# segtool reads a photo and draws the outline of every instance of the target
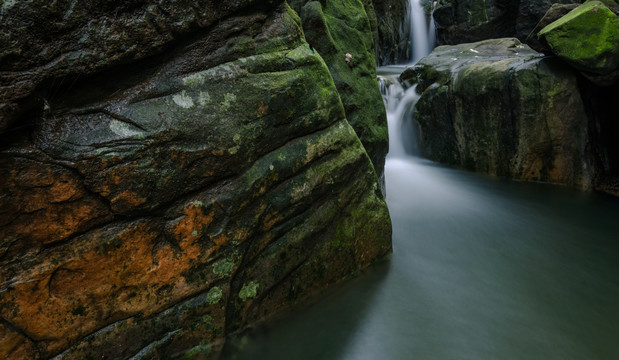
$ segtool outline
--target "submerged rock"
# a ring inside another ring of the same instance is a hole
[[[49,56],[16,53],[4,48],[2,64],[13,64],[4,77],[14,79],[3,88],[2,101],[26,104],[41,92],[57,93],[48,98],[49,109],[26,112],[1,139],[0,160],[0,358],[14,359],[157,358],[216,358],[226,335],[284,310],[331,285],[354,274],[390,252],[391,230],[389,216],[372,162],[351,125],[327,64],[306,42],[299,16],[284,3],[264,2],[247,11],[249,1],[227,4],[147,5],[142,1],[104,5],[92,2],[76,3],[72,11],[44,6],[39,10],[70,17],[65,23],[53,23],[60,36],[35,44],[37,53],[58,52]],[[339,56],[346,71],[368,71],[362,59],[371,49],[371,32],[362,29],[370,42],[347,44],[359,65],[351,70]],[[23,3],[2,5],[2,19],[10,18],[12,12],[35,13]],[[2,33],[5,39],[26,32],[18,29]],[[108,43],[96,36],[113,36]],[[90,33],[82,43],[72,41]],[[74,51],[84,56],[66,57]],[[14,22],[1,23],[3,30]],[[165,55],[150,56],[165,49]]]
[[[421,97],[416,106],[415,117],[419,124],[419,138],[422,154],[434,160],[493,175],[528,181],[541,181],[587,188],[592,187],[592,170],[589,163],[588,144],[588,121],[578,88],[577,80],[572,70],[557,59],[545,57],[513,38],[489,40],[475,43],[438,47],[415,67],[404,72],[401,77],[403,81],[417,81]]]

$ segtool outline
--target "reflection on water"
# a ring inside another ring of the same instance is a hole
[[[248,337],[242,350],[229,352],[224,358],[235,359],[592,359],[619,359],[619,200],[601,195],[539,184],[529,184],[499,180],[443,167],[424,160],[411,158],[389,158],[386,166],[387,198],[394,225],[392,261],[374,268],[372,272],[343,286],[319,303],[295,315],[274,327]]]

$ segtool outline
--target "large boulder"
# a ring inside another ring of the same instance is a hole
[[[73,2],[69,10],[57,2],[5,2],[0,33],[10,46],[2,49],[4,103],[37,104],[36,95],[51,94],[16,120],[0,141],[0,359],[19,359],[216,358],[226,335],[287,309],[366,267],[390,252],[391,225],[376,172],[361,142],[346,118],[347,113],[324,59],[306,43],[299,16],[284,3],[240,1],[223,5],[209,1],[165,2]],[[357,60],[372,50],[372,36],[368,30],[369,42],[348,44]],[[24,39],[31,47],[10,44],[28,32],[50,35],[39,42],[36,36]],[[352,72],[372,75],[363,62]],[[19,23],[34,13],[33,23]]]
[[[588,1],[539,31],[538,35],[549,47],[553,53],[591,78],[602,85],[610,85],[619,79],[619,17],[601,1]]]
[[[488,40],[475,43],[438,47],[415,67],[404,72],[401,77],[403,81],[418,82],[418,91],[422,92],[414,113],[419,126],[419,137],[421,153],[433,160],[497,176],[528,181],[540,181],[570,185],[581,188],[590,188],[592,184],[592,170],[589,163],[588,144],[588,120],[579,91],[576,77],[572,70],[557,59],[545,57],[522,44],[516,38]]]
[[[552,54],[552,51],[546,43],[538,38],[539,31],[567,14],[580,5],[578,4],[553,4],[535,26],[526,38],[526,44],[536,51],[547,54]]]

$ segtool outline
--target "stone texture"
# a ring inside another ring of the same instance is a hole
[[[453,44],[477,41],[490,38],[496,38],[514,36],[516,21],[516,15],[518,11],[519,1],[511,0],[438,0],[433,14],[437,29],[437,39],[440,44]]]
[[[582,0],[438,0],[434,13],[434,17],[437,27],[438,40],[440,44],[455,44],[479,41],[492,38],[511,37],[516,37],[524,41],[537,23],[543,16],[553,3],[569,4],[576,3],[582,3]]]
[[[583,188],[591,188],[593,177],[588,150],[588,120],[579,91],[576,77],[571,69],[556,59],[543,57],[515,39],[496,39],[475,43],[438,47],[415,67],[404,72],[401,77],[403,81],[417,81],[421,97],[416,106],[415,117],[420,127],[419,141],[422,154],[433,160],[492,175],[527,181],[541,181],[568,185]]]
[[[17,53],[16,47],[2,49],[3,79],[23,79],[3,83],[2,102],[26,104],[42,92],[58,93],[40,105],[46,108],[23,113],[2,136],[0,156],[0,357],[9,359],[166,358],[216,358],[227,335],[281,311],[354,274],[390,252],[390,218],[380,190],[379,180],[367,152],[347,119],[348,114],[321,53],[309,49],[298,15],[285,4],[238,2],[222,5],[206,1],[151,5],[141,1],[113,3],[76,2],[70,11],[62,3],[46,6],[35,2],[2,5],[3,29],[39,9],[41,18],[57,14],[59,20],[48,25],[59,35],[32,44],[31,53]],[[373,76],[364,54],[373,52],[371,31],[364,12],[357,18],[367,39],[348,44],[358,62],[355,75]],[[3,33],[3,42],[28,32],[18,27]],[[127,39],[141,38],[135,48],[127,47]],[[74,39],[85,37],[77,51]],[[113,38],[100,44],[99,36]],[[76,50],[81,56],[66,57]]]
[[[539,22],[543,18],[550,8],[562,5],[574,5],[581,4],[584,0],[521,0],[518,9],[516,20],[516,31],[514,35],[515,37],[524,42]]]
[[[550,47],[545,42],[538,39],[538,35],[539,31],[548,25],[559,19],[580,5],[578,4],[553,4],[550,8],[529,34],[525,41],[532,49],[545,54],[552,54]]]
[[[322,3],[317,1],[296,0],[291,2],[291,6],[297,11],[301,18],[306,39],[318,52],[328,66],[345,109],[347,119],[360,138],[372,161],[379,176],[383,175],[384,161],[388,148],[388,137],[386,116],[376,77],[376,66],[373,39],[366,35],[372,28],[363,4],[360,0],[350,0],[330,1]],[[346,53],[352,55],[351,65],[347,63]]]
[[[391,64],[406,63],[410,58],[410,31],[408,31],[410,25],[407,21],[407,0],[401,0],[392,1],[384,0],[374,0],[373,2],[377,17],[378,27],[377,46],[377,52],[376,56],[378,64],[382,66]]]

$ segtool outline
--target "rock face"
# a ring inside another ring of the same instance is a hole
[[[489,174],[528,181],[541,181],[571,185],[582,188],[591,188],[593,175],[588,150],[588,121],[578,88],[576,77],[571,69],[556,59],[544,57],[512,38],[481,41],[477,43],[438,47],[415,67],[404,72],[401,77],[404,81],[417,81],[421,97],[416,105],[415,116],[420,126],[419,141],[423,154],[433,160]]]
[[[548,25],[538,32],[538,37],[546,43],[555,55],[586,74],[590,74],[594,81],[597,79],[601,81],[601,85],[610,85],[619,79],[619,17],[600,1],[589,1],[574,9],[564,16]]]
[[[373,39],[367,35],[372,29],[363,4],[357,0],[344,0],[324,2],[300,0],[291,1],[291,5],[301,17],[306,39],[320,54],[326,62],[342,101],[348,120],[360,138],[378,172],[382,174],[385,157],[388,151],[388,137],[386,116],[376,77],[376,65]],[[351,61],[347,60],[346,54],[351,54]]]
[[[523,42],[533,30],[537,24],[544,16],[553,5],[571,5],[583,3],[583,0],[521,0],[518,9],[516,20],[516,29],[515,36]]]
[[[376,57],[380,66],[385,65],[403,63],[410,59],[410,31],[408,31],[410,25],[406,23],[407,15],[407,0],[398,0],[394,1],[384,0],[373,0],[374,7],[377,17],[377,28],[378,32],[377,41],[377,52]]]
[[[582,3],[582,0],[438,0],[434,13],[434,17],[437,27],[438,40],[440,44],[454,44],[479,41],[492,38],[511,37],[517,37],[523,42],[553,3],[569,4],[574,3]]]
[[[515,27],[515,15],[517,14],[519,1],[509,0],[438,0],[433,14],[437,28],[437,39],[440,44],[453,44],[476,41],[494,37],[500,37],[513,36]]]
[[[284,3],[247,1],[229,3],[197,1],[72,2],[6,2],[2,6],[1,97],[5,129],[0,142],[0,358],[13,359],[162,358],[216,358],[225,336],[280,311],[359,271],[391,251],[391,229],[377,174],[364,147],[346,118],[364,110],[347,103],[332,80],[345,71],[367,79],[373,76],[366,53],[374,55],[366,12],[357,14],[357,40],[346,45],[358,65],[350,70],[344,60],[342,40],[333,26],[329,27],[335,45],[323,54],[317,42],[313,51],[307,43],[299,15]],[[382,132],[379,111],[371,109],[374,133],[360,133],[377,162],[381,147],[376,138]],[[370,94],[364,94],[364,109],[371,105]],[[357,128],[363,129],[363,118],[357,115]],[[10,45],[20,38],[29,46]],[[21,23],[31,15],[33,23]]]

